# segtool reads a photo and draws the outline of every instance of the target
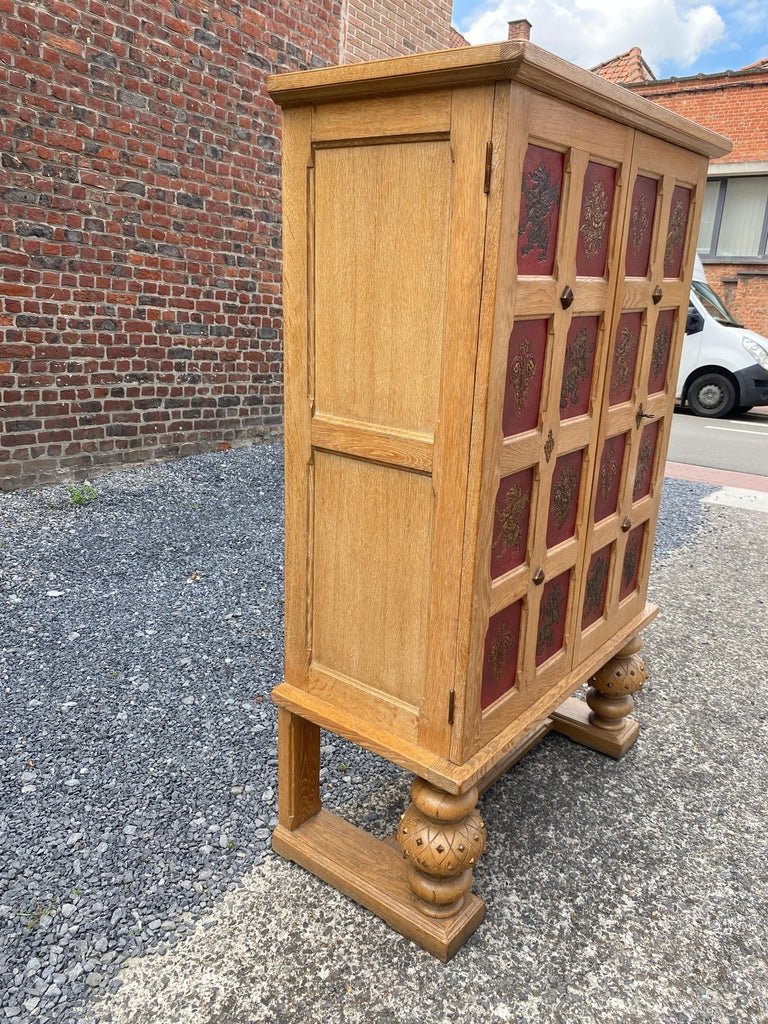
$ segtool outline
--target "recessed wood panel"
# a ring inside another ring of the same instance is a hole
[[[681,272],[691,199],[691,190],[679,185],[674,188],[667,231],[664,258],[664,277],[679,277]]]
[[[367,687],[384,692],[415,707],[420,704],[426,677],[427,626],[432,524],[432,483],[430,478],[414,473],[322,452],[315,453],[314,492],[314,535],[312,656],[316,663]]]
[[[635,183],[631,203],[629,229],[625,260],[625,273],[627,277],[646,277],[648,272],[658,185],[656,179],[638,174]]]
[[[590,160],[584,177],[576,257],[576,275],[581,276],[604,277],[606,269],[615,189],[616,169]]]
[[[494,525],[491,552],[491,579],[497,578],[521,564],[526,558],[533,478],[533,469],[529,468],[501,479],[495,503]]]
[[[605,440],[600,460],[594,511],[594,521],[598,522],[616,511],[621,480],[626,442],[626,434],[620,434]]]
[[[604,613],[607,588],[611,565],[612,543],[599,550],[592,555],[587,572],[584,601],[582,615],[582,629],[585,629],[602,617]]]
[[[563,648],[570,586],[571,569],[544,584],[539,614],[535,662],[538,667]]]
[[[481,693],[481,708],[485,709],[514,687],[516,680],[519,649],[522,601],[518,601],[490,617],[485,640]]]
[[[561,456],[557,459],[553,473],[550,494],[550,500],[546,538],[547,548],[551,548],[573,536],[576,528],[577,516],[584,454],[583,450],[577,450]]]
[[[672,345],[676,310],[668,309],[660,312],[657,319],[651,356],[648,380],[648,389],[649,395],[665,390],[667,378],[667,372]]]
[[[450,146],[446,140],[321,149],[315,152],[315,222],[314,371],[316,411],[320,414],[433,433],[437,416],[445,309],[452,168]]]
[[[632,497],[634,502],[649,494],[654,474],[655,458],[661,420],[657,420],[644,427],[639,447]]]
[[[619,596],[620,601],[628,597],[637,589],[644,537],[646,532],[647,523],[643,523],[628,532],[622,567]]]
[[[504,436],[508,437],[536,427],[539,421],[542,385],[549,321],[545,318],[515,322],[509,341],[505,385],[502,426]]]
[[[564,157],[562,153],[536,145],[529,145],[524,160],[518,236],[517,267],[520,275],[552,275],[557,244],[560,204],[562,196]]]
[[[584,453],[582,450],[561,455],[557,461],[552,476],[552,485],[550,489],[549,514],[547,521],[547,548],[553,548],[574,535],[579,507],[579,496],[582,485],[582,468],[584,461]]]
[[[631,398],[638,355],[642,322],[642,312],[623,312],[619,319],[615,334],[609,392],[609,405],[615,405],[627,401]]]
[[[560,404],[560,415],[561,421],[585,414],[589,410],[599,321],[599,316],[579,316],[572,319],[567,336],[563,369]]]

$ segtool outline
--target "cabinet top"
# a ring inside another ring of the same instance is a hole
[[[733,147],[728,139],[662,107],[651,101],[572,64],[526,41],[512,41],[387,59],[270,76],[267,83],[270,96],[282,107],[315,105],[349,99],[372,98],[436,88],[510,80],[564,100],[710,158],[727,154]]]

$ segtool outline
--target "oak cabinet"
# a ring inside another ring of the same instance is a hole
[[[708,157],[728,151],[724,139],[521,41],[271,78],[270,93],[284,108],[284,253],[286,440],[286,679],[273,693],[280,708],[280,819],[274,847],[327,878],[440,956],[449,957],[482,917],[483,902],[469,893],[471,869],[486,840],[474,805],[478,792],[551,728],[617,757],[636,739],[631,695],[646,677],[636,636],[657,610],[646,603],[648,576]],[[403,858],[321,809],[316,782],[318,727],[337,732],[411,770],[418,778],[398,836]],[[589,706],[567,698],[591,679]],[[395,859],[385,871],[374,863],[385,851]]]

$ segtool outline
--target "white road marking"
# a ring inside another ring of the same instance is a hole
[[[753,430],[741,428],[733,428],[710,425],[705,425],[705,429],[712,429],[731,432],[740,433],[753,434],[761,436],[765,436],[768,432],[768,428],[765,430]]]
[[[743,508],[768,513],[768,492],[753,491],[748,489],[726,486],[703,499],[701,503],[726,506],[736,508]]]

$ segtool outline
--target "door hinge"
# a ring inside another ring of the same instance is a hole
[[[455,700],[455,691],[451,690],[449,695],[448,714],[448,724],[452,726],[454,722]]]
[[[485,168],[484,185],[484,192],[487,194],[490,190],[490,185],[492,165],[493,145],[492,141],[486,144]]]

